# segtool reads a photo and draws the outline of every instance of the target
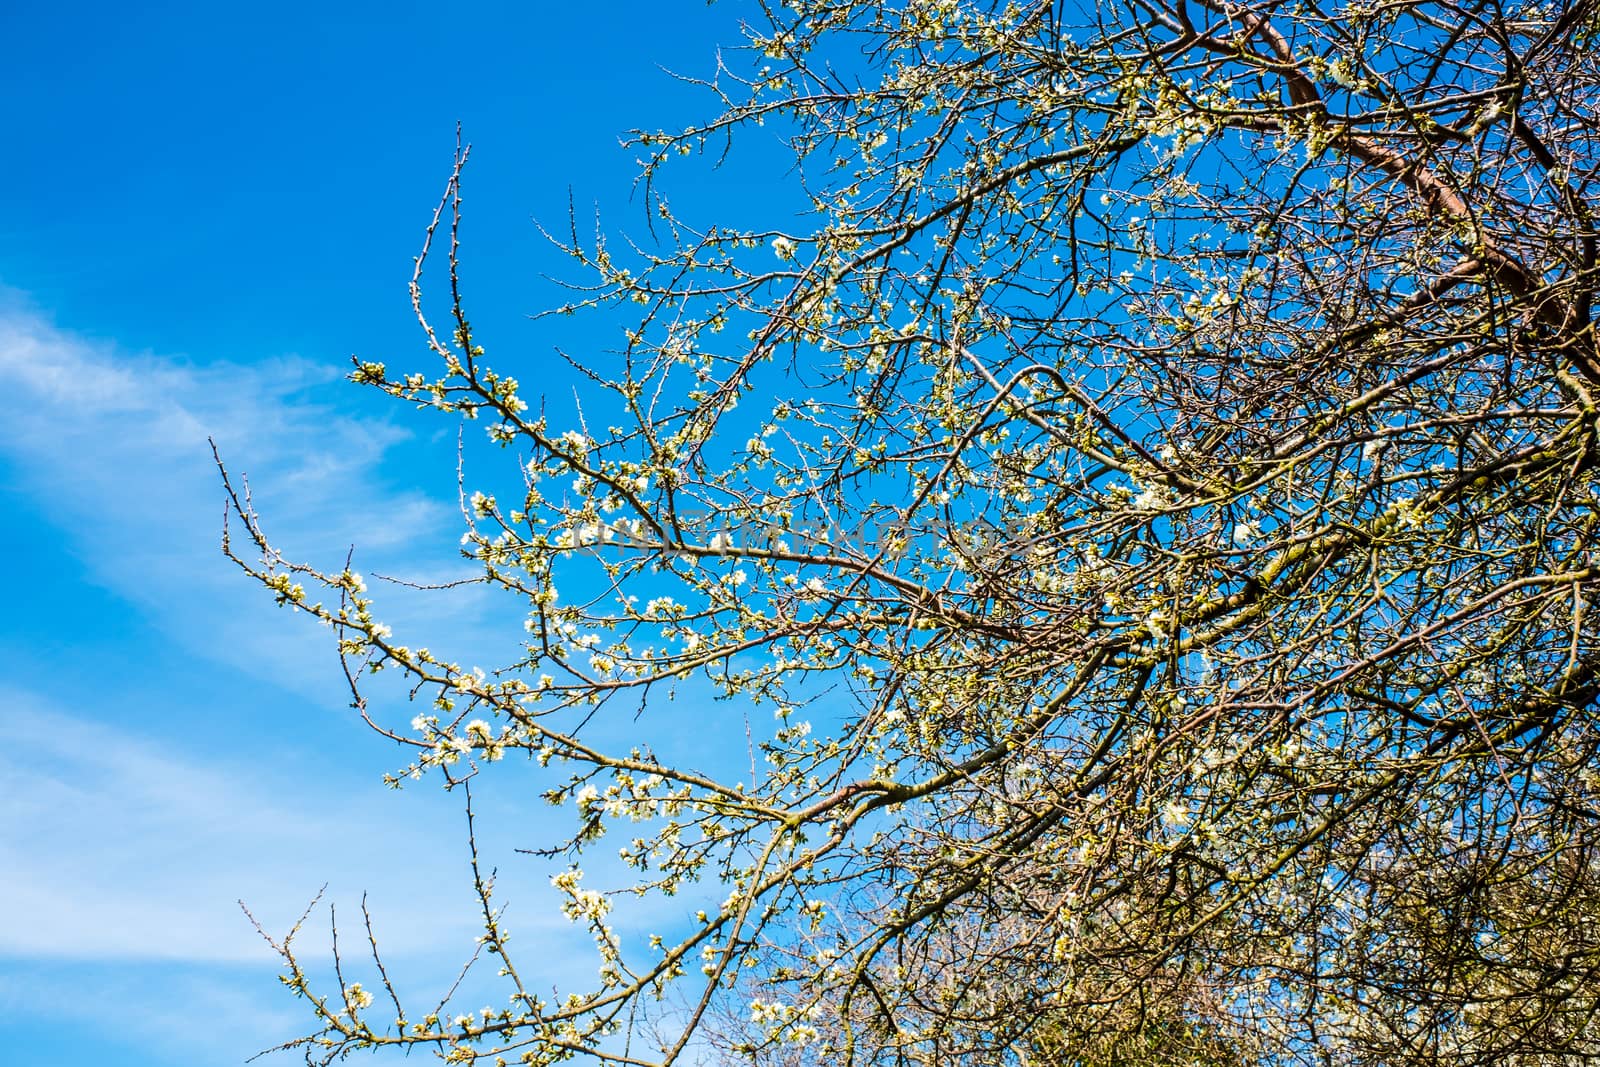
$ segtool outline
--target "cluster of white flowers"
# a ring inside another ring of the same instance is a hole
[[[289,575],[284,573],[280,573],[263,578],[263,584],[277,595],[279,605],[289,602],[298,603],[304,599],[304,589],[303,585],[293,582]]]
[[[677,605],[672,596],[661,596],[653,598],[647,602],[643,614],[645,618],[650,619],[660,618],[670,613]]]
[[[818,1039],[819,1033],[813,1022],[819,1013],[815,1005],[801,1009],[776,1001],[766,1001],[756,998],[751,1001],[751,1022],[767,1028],[770,1037],[795,1045],[807,1045]]]
[[[608,524],[600,523],[584,523],[574,528],[567,539],[567,543],[577,547],[583,547],[611,541],[615,535],[613,530]],[[558,537],[558,544],[562,547],[567,547],[561,544],[562,539]]]
[[[1397,518],[1402,525],[1411,528],[1420,528],[1428,522],[1429,512],[1410,497],[1402,497],[1396,499],[1389,504],[1387,510]]]
[[[572,869],[553,876],[550,884],[568,896],[562,905],[563,914],[570,920],[575,922],[580,920],[599,921],[610,911],[611,905],[604,895],[596,891],[581,888],[580,883],[584,873],[578,869]]]
[[[1134,500],[1134,506],[1142,510],[1155,511],[1164,508],[1171,502],[1171,491],[1164,486],[1156,485],[1148,485],[1143,487]]]

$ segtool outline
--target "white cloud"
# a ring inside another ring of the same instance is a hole
[[[353,545],[359,570],[406,574],[409,558],[452,553],[460,531],[452,484],[444,483],[444,498],[417,490],[414,482],[435,480],[394,473],[399,449],[449,475],[453,449],[441,458],[377,413],[359,416],[325,398],[357,400],[355,389],[337,384],[342,370],[292,357],[251,364],[216,362],[204,365],[146,354],[129,354],[62,330],[0,291],[0,379],[8,393],[8,417],[0,422],[0,449],[12,455],[41,518],[60,527],[92,578],[139,607],[152,622],[196,654],[231,664],[322,701],[339,700],[336,671],[328,671],[328,635],[312,627],[293,625],[220,554],[224,495],[206,438],[212,437],[236,475],[246,475],[270,537],[286,555],[336,569]],[[417,596],[392,592],[384,619],[402,634],[405,623],[423,618],[472,637],[484,601],[470,590],[419,604]]]
[[[75,960],[62,963],[9,961],[0,976],[0,1016],[12,1022],[26,1020],[53,1034],[49,1045],[60,1049],[51,1062],[131,1062],[146,1067],[159,1065],[236,1064],[305,1030],[309,1015],[298,1002],[273,992],[278,983],[258,968],[252,974],[237,967],[178,968],[144,961],[129,965],[94,965]],[[264,1063],[286,1062],[274,1056]]]
[[[373,907],[388,929],[388,950],[401,954],[458,949],[472,940],[471,897],[457,802],[425,789],[396,796],[382,789],[369,774],[303,776],[274,766],[270,751],[219,756],[178,752],[97,721],[64,715],[26,692],[0,690],[8,742],[1,751],[0,864],[0,955],[56,958],[130,958],[217,962],[267,960],[273,957],[235,903],[243,897],[270,932],[281,935],[327,879],[330,895],[352,913],[363,887],[373,887]],[[326,940],[325,921],[318,922],[305,941],[313,949]]]
[[[473,949],[479,929],[458,799],[426,787],[393,795],[358,773],[305,775],[261,750],[228,758],[162,746],[97,721],[64,714],[25,692],[0,688],[7,741],[0,755],[0,952],[0,1017],[63,1021],[148,1055],[163,1049],[172,1062],[232,1062],[312,1028],[312,1015],[272,980],[281,965],[234,903],[243,896],[268,933],[281,939],[326,878],[328,889],[297,940],[300,959],[324,993],[336,988],[329,965],[328,903],[337,903],[345,979],[378,985],[359,911],[366,892],[386,965],[408,1007],[435,1004]],[[499,864],[496,902],[509,905],[523,971],[541,986],[590,980],[595,962],[588,931],[559,915],[547,868],[513,853],[505,832],[529,833],[534,819],[515,819],[487,785],[479,797],[479,844],[485,866]],[[452,1004],[464,1010],[502,1001],[508,992],[485,957]]]
[[[382,744],[339,756],[356,736],[328,631],[276,607],[218,551],[223,494],[205,437],[249,470],[256,498],[286,552],[338,564],[353,542],[361,569],[413,573],[412,558],[453,551],[457,538],[454,500],[439,501],[386,474],[386,466],[410,438],[384,420],[334,409],[318,395],[340,375],[300,359],[205,365],[125,352],[60,330],[0,291],[0,381],[8,390],[10,413],[0,424],[0,447],[36,505],[6,520],[57,526],[92,580],[120,594],[156,631],[128,628],[129,653],[157,658],[171,641],[194,660],[192,692],[213,706],[176,708],[170,717],[118,695],[124,679],[98,677],[91,662],[70,677],[45,675],[0,692],[0,784],[0,954],[54,958],[247,961],[269,956],[234,902],[245,897],[271,930],[281,932],[326,879],[347,911],[368,887],[395,952],[452,951],[473,939],[459,800],[428,784],[394,795],[378,779],[406,759]],[[478,598],[457,592],[444,599],[401,591],[391,625],[427,620],[435,648],[451,639],[473,648],[492,638]],[[236,671],[312,699],[264,716]],[[163,690],[159,676],[141,680],[144,692]]]
[[[441,500],[390,473],[397,454],[426,451],[380,416],[360,416],[322,397],[339,372],[300,360],[208,365],[124,352],[62,330],[0,295],[0,381],[8,389],[11,414],[0,422],[0,448],[36,502],[26,520],[58,528],[93,580],[117,592],[160,632],[134,631],[133,642],[175,641],[215,686],[214,705],[162,718],[162,709],[134,706],[87,662],[80,677],[27,676],[0,692],[0,871],[0,955],[35,969],[73,961],[126,970],[163,961],[188,975],[203,967],[270,968],[272,957],[236,908],[244,897],[271,933],[282,934],[325,880],[347,925],[367,889],[385,956],[437,976],[458,962],[477,934],[459,800],[424,782],[397,794],[382,789],[377,775],[406,761],[396,750],[350,752],[350,715],[328,633],[276,608],[218,552],[223,496],[205,439],[214,434],[226,457],[248,471],[270,535],[292,556],[341,563],[346,545],[358,543],[357,569],[445,580],[459,535],[451,477]],[[511,849],[558,840],[570,816],[538,803],[530,774],[502,764],[481,784],[479,833],[486,861],[503,860],[499,882],[541,984],[594,973],[592,945],[556,911],[546,869]],[[480,596],[410,594],[384,615],[398,638],[453,654],[450,644],[493,658],[496,636]],[[285,708],[280,721],[238,695],[240,672],[311,697],[312,707]],[[695,903],[678,898],[635,920],[677,922]],[[304,947],[326,946],[326,915],[308,927]],[[345,926],[358,953],[365,941],[358,924]],[[453,440],[437,472],[453,474]],[[160,678],[145,678],[144,691],[160,691]]]

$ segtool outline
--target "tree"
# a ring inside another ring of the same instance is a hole
[[[525,654],[486,676],[444,661],[377,622],[378,599],[351,570],[290,563],[230,483],[250,548],[229,551],[279,598],[334,626],[361,713],[414,752],[414,774],[529,773],[575,817],[555,889],[569,918],[593,931],[601,969],[594,987],[548,996],[510,944],[483,876],[484,949],[501,963],[508,997],[498,1015],[394,1020],[364,989],[319,991],[286,946],[289,983],[317,1012],[308,1058],[373,1046],[426,1046],[454,1060],[667,1062],[711,1054],[766,1063],[955,1064],[1132,1062],[1567,1063],[1600,1055],[1600,815],[1595,464],[1600,360],[1594,328],[1600,15],[1594,2],[1042,2],[793,0],[750,31],[749,56],[710,82],[726,109],[705,126],[636,134],[654,234],[622,253],[576,235],[562,243],[591,280],[560,313],[593,315],[597,334],[634,306],[618,350],[588,356],[584,421],[564,426],[535,414],[468,324],[456,267],[462,151],[429,237],[450,227],[450,328],[439,332],[413,288],[437,371],[404,373],[358,361],[355,381],[486,428],[507,466],[469,464],[465,554],[527,613]],[[760,124],[783,132],[812,212],[792,228],[693,227],[660,194],[672,156],[720,150]],[[777,714],[747,774],[657,757],[660,744],[712,695]],[[714,886],[727,899],[647,944],[611,914],[633,900]],[[362,695],[376,670],[400,674],[428,708],[407,730]],[[620,839],[632,881],[592,888],[580,864]],[[598,724],[638,715],[636,741],[617,750],[591,742]]]

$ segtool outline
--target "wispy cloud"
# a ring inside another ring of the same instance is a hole
[[[83,1024],[141,1034],[183,1024],[171,1014],[175,995],[256,1033],[286,1036],[278,993],[237,994],[241,977],[272,974],[272,955],[236,909],[242,897],[271,933],[282,934],[325,881],[358,957],[364,945],[357,904],[367,889],[380,942],[395,973],[449,978],[478,933],[459,800],[423,783],[394,795],[377,778],[406,759],[389,747],[342,755],[355,736],[328,632],[282,613],[219,555],[222,495],[205,437],[248,473],[271,534],[289,554],[337,565],[354,542],[360,569],[449,579],[460,522],[448,480],[441,495],[428,495],[392,473],[397,456],[426,450],[381,414],[363,414],[329,399],[341,370],[292,357],[259,363],[195,362],[125,351],[75,335],[0,292],[0,371],[13,411],[0,425],[0,451],[34,503],[22,520],[54,528],[78,556],[89,579],[115,592],[145,624],[132,639],[170,650],[214,684],[214,705],[170,717],[201,726],[175,730],[148,708],[121,704],[110,679],[17,676],[0,688],[0,871],[1,1011],[73,1019],[75,973],[96,974],[122,1005]],[[543,868],[512,848],[548,844],[570,828],[510,766],[478,792],[482,855],[502,867],[498,881],[540,986],[592,977],[595,960],[586,932],[561,918]],[[483,597],[468,592],[445,600],[395,593],[384,616],[403,640],[411,623],[430,646],[487,652],[503,641]],[[699,903],[687,897],[644,905],[620,924],[668,929]],[[312,706],[263,715],[261,699],[239,696],[243,677],[276,694],[290,689]],[[326,914],[309,925],[301,947],[326,958]],[[160,990],[138,980],[142,973],[163,974]]]
[[[42,520],[60,527],[92,578],[137,605],[151,622],[197,655],[220,660],[322,699],[336,698],[326,655],[326,634],[274,620],[268,600],[223,559],[217,545],[223,521],[222,491],[206,439],[212,436],[226,459],[247,474],[271,534],[288,554],[334,567],[354,545],[360,564],[404,572],[409,555],[448,553],[458,537],[456,507],[450,496],[428,495],[394,475],[396,450],[417,448],[409,433],[378,414],[356,415],[328,398],[350,392],[335,384],[342,370],[291,356],[250,364],[219,361],[203,364],[123,351],[56,327],[13,294],[0,293],[0,377],[10,397],[8,418],[0,421],[0,448],[12,456]],[[448,627],[469,628],[480,602],[469,595],[428,602],[427,614]],[[392,596],[401,623],[416,597]]]
[[[8,745],[0,753],[0,821],[6,828],[0,839],[0,955],[103,959],[128,958],[219,962],[263,960],[272,956],[234,903],[243,897],[271,931],[281,934],[327,879],[331,895],[349,904],[369,885],[397,953],[453,949],[470,942],[471,905],[458,805],[427,790],[395,797],[361,772],[308,779],[276,766],[270,752],[196,754],[157,744],[106,723],[64,714],[24,691],[0,689]],[[318,928],[306,940],[313,953],[324,936]]]
[[[10,961],[0,973],[0,1035],[7,1040],[9,1050],[27,1046],[32,1034],[52,1051],[67,1047],[65,1055],[58,1053],[50,1062],[138,1064],[142,1067],[186,1067],[197,1064],[235,1065],[304,1031],[305,1017],[300,1005],[272,991],[278,985],[270,972],[226,966],[184,967],[155,963],[98,965],[75,960],[58,963]]]
[[[409,1006],[435,1003],[475,945],[477,922],[459,800],[428,788],[393,795],[359,773],[305,777],[264,752],[224,755],[161,745],[98,721],[65,714],[24,691],[0,688],[0,711],[8,736],[0,761],[0,983],[0,1017],[66,1021],[141,1052],[142,1061],[232,1062],[311,1028],[312,1016],[271,981],[279,963],[234,903],[242,896],[269,933],[281,939],[325,881],[324,903],[337,902],[346,977],[375,984],[359,908],[367,889],[381,951]],[[542,984],[582,980],[595,966],[586,931],[556,912],[544,870],[513,855],[508,837],[479,838],[487,863],[503,862],[498,903],[511,903],[516,935],[534,950],[523,967]],[[314,912],[297,942],[302,960],[331,992],[329,912]],[[487,959],[461,991],[468,1009],[502,998]],[[491,789],[482,804],[503,828],[527,829],[531,819],[511,820]]]
[[[115,689],[92,677],[27,679],[0,693],[0,717],[9,739],[0,763],[0,953],[57,957],[244,961],[267,954],[233,902],[246,897],[270,928],[281,931],[325,880],[344,903],[371,886],[378,917],[390,916],[396,952],[440,949],[470,925],[459,800],[422,785],[397,796],[381,786],[378,775],[406,759],[389,748],[341,760],[326,751],[362,734],[326,713],[347,702],[327,631],[286,615],[220,555],[221,491],[206,437],[247,466],[272,530],[290,552],[338,562],[349,544],[395,571],[456,541],[454,506],[387,475],[385,465],[409,437],[382,418],[331,406],[325,394],[340,372],[293,357],[255,364],[193,362],[125,352],[56,327],[12,294],[0,293],[0,376],[12,401],[12,416],[0,422],[0,446],[36,502],[32,515],[9,518],[57,526],[93,580],[118,593],[147,624],[132,640],[179,647],[199,674],[215,673],[207,707],[164,717],[160,709],[120,706]],[[431,624],[468,645],[490,638],[478,602],[460,595],[427,604]],[[311,699],[311,705],[263,717],[259,701],[239,698],[240,671]],[[400,615],[421,613],[414,597],[398,597]],[[190,737],[172,721],[206,723]]]

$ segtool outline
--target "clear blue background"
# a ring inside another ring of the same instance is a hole
[[[575,383],[552,351],[611,343],[528,318],[558,298],[542,274],[570,274],[531,221],[565,226],[569,191],[585,224],[597,203],[621,228],[642,227],[641,205],[628,201],[635,163],[618,139],[631,126],[681,125],[710,115],[714,101],[659,68],[709,76],[752,5],[625,1],[605,4],[8,4],[1,7],[0,216],[0,544],[8,603],[0,634],[0,1045],[10,1063],[230,1064],[298,1032],[306,1017],[276,986],[274,961],[233,903],[241,897],[279,934],[323,883],[348,917],[366,889],[401,974],[427,974],[456,962],[469,941],[458,803],[427,788],[389,795],[378,779],[402,757],[352,720],[326,634],[274,610],[217,552],[222,499],[204,438],[214,434],[232,465],[249,473],[272,532],[290,554],[336,562],[359,541],[358,569],[448,569],[459,529],[453,511],[453,427],[392,410],[340,381],[352,353],[398,366],[427,366],[405,292],[413,255],[448,172],[457,120],[475,146],[467,183],[467,282],[479,336],[557,396]],[[691,167],[671,192],[680,211],[768,203],[764,181],[729,172],[712,184]],[[467,650],[494,640],[471,603],[448,610],[399,603]],[[528,900],[524,930],[555,972],[584,944]],[[485,805],[516,806],[519,797],[488,795]],[[509,854],[511,835],[486,846]]]

